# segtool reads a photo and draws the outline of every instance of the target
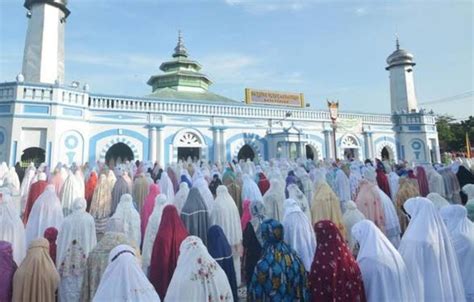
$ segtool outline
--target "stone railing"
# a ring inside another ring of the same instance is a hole
[[[329,111],[303,108],[283,108],[272,106],[264,106],[246,105],[240,102],[233,105],[190,102],[182,101],[176,102],[158,99],[121,97],[102,95],[90,95],[85,91],[68,87],[48,84],[12,83],[0,83],[0,102],[17,100],[79,106],[94,110],[119,111],[129,111],[149,113],[162,113],[225,117],[236,117],[258,119],[266,119],[279,120],[285,118],[288,112],[292,114],[287,120],[322,121],[330,121]],[[364,123],[385,124],[392,124],[391,116],[385,114],[341,113],[338,118],[345,119],[361,119]]]
[[[0,86],[0,101],[6,101],[19,100],[35,102],[56,103],[79,106],[87,106],[89,96],[87,92],[49,84],[8,83],[2,83]]]
[[[177,102],[166,101],[154,99],[138,99],[102,96],[97,96],[91,95],[89,99],[89,108],[96,110],[105,110],[130,111],[160,113],[185,114],[208,116],[233,117],[273,119],[283,119],[289,111],[291,115],[287,120],[320,120],[329,121],[330,117],[327,111],[318,110],[269,107],[245,105],[243,104],[235,105],[192,103],[187,103],[183,101]],[[391,124],[391,115],[348,113],[340,113],[338,118],[349,119],[360,119],[364,122],[369,123],[382,123]]]

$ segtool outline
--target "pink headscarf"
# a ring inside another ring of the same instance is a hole
[[[158,184],[151,184],[149,188],[149,192],[147,196],[146,196],[144,200],[144,204],[141,211],[141,226],[142,242],[145,233],[146,227],[148,223],[149,218],[153,211],[155,203],[155,199],[160,193],[160,188]]]
[[[241,224],[242,230],[245,230],[246,227],[248,222],[250,221],[252,217],[250,211],[250,201],[249,199],[245,199],[243,202],[243,211],[241,219]]]

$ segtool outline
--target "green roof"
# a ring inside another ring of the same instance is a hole
[[[222,96],[216,94],[208,91],[204,92],[179,91],[169,88],[162,88],[164,89],[159,89],[146,97],[157,98],[167,100],[181,100],[200,103],[230,104],[235,105],[242,104],[241,102]]]

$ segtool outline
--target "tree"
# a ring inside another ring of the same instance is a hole
[[[466,143],[465,139],[466,133],[468,133],[471,143],[474,138],[474,117],[472,116],[465,120],[458,122],[452,117],[448,115],[441,115],[437,117],[436,124],[437,128],[440,147],[441,152],[465,152]]]

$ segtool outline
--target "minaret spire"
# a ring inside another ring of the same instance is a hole
[[[400,48],[399,38],[398,34],[395,35],[396,39],[396,50],[399,50]]]
[[[186,48],[184,45],[184,41],[181,30],[179,30],[178,33],[178,41],[176,47],[175,46],[173,57],[188,57],[187,49]]]

